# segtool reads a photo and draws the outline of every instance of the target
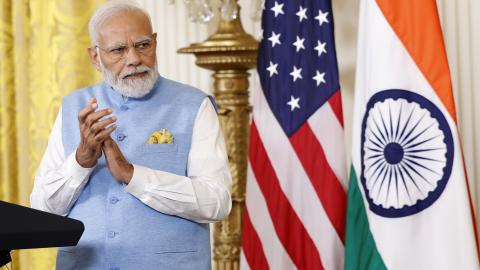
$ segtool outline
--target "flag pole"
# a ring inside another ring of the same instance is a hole
[[[251,108],[248,98],[249,76],[248,70],[256,66],[258,41],[244,31],[239,16],[232,20],[226,20],[219,15],[220,19],[217,31],[206,40],[199,43],[193,43],[188,47],[179,49],[178,53],[194,54],[196,58],[196,65],[213,71],[214,87],[213,92],[218,108],[220,122],[226,142],[230,168],[232,175],[232,209],[230,215],[224,220],[214,224],[213,237],[213,251],[214,269],[221,270],[234,270],[239,269],[243,210],[245,203],[246,177],[248,158],[249,126],[249,119]]]

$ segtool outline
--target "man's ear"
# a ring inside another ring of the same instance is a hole
[[[88,47],[88,52],[90,59],[92,63],[96,68],[99,71],[101,71],[100,62],[98,51],[95,47],[90,47],[89,49]]]

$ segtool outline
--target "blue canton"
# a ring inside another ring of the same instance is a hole
[[[330,1],[310,0],[297,1],[281,0],[274,1],[266,0],[262,20],[263,36],[259,46],[259,54],[257,67],[263,91],[271,109],[287,136],[290,136],[304,124],[310,116],[332,96],[336,91],[340,89],[339,82],[334,40],[332,10]]]

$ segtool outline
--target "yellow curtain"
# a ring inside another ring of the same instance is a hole
[[[89,61],[86,48],[90,45],[88,34],[88,20],[94,10],[103,0],[0,0],[0,200],[29,206],[29,195],[32,188],[35,171],[44,152],[49,134],[63,96],[72,90],[101,81],[101,76],[93,68]],[[18,251],[14,252],[14,269],[54,269],[55,255],[54,249],[38,249],[40,250]],[[8,222],[2,218],[2,222]]]

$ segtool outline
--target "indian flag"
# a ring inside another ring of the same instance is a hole
[[[347,211],[345,269],[479,269],[479,262],[474,220],[457,127],[457,123],[449,70],[435,0],[361,0],[360,12],[352,154],[352,162]]]

